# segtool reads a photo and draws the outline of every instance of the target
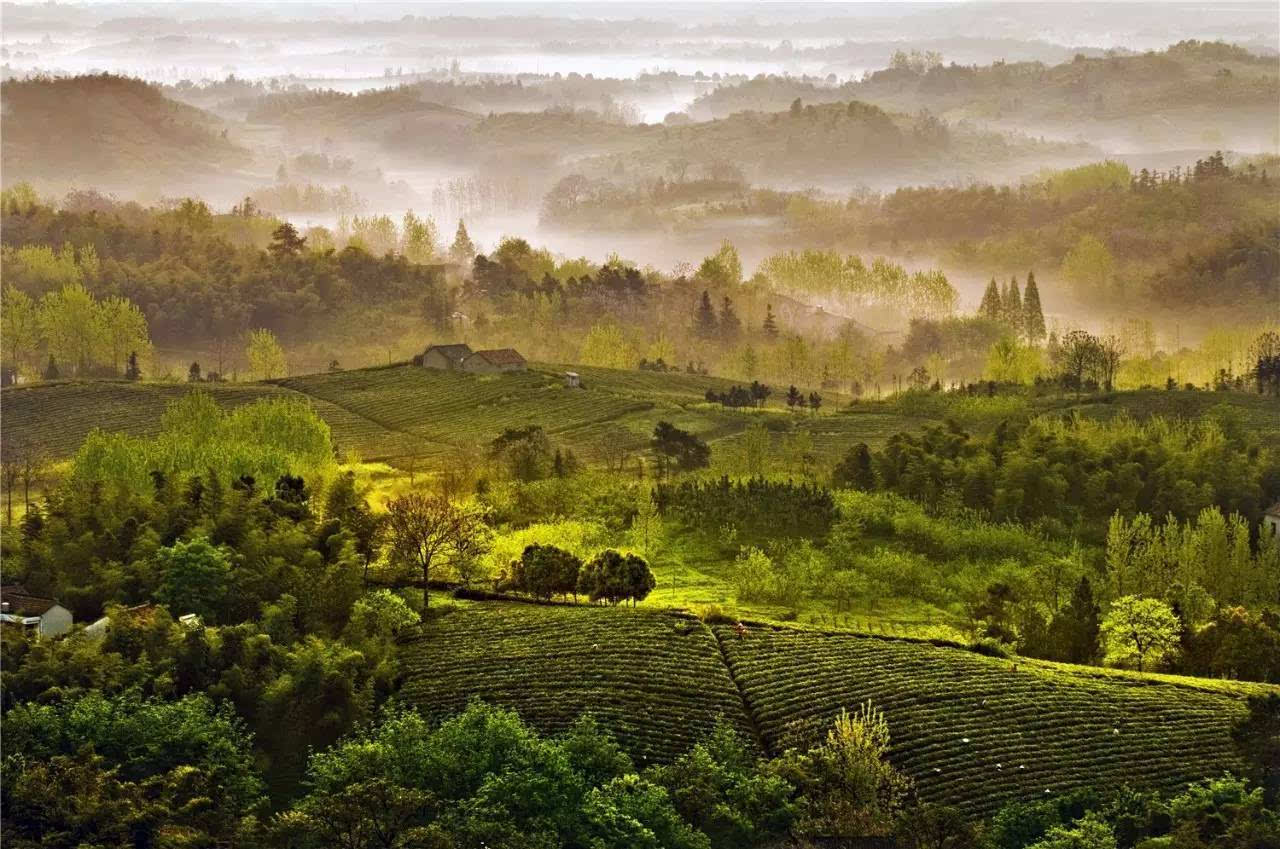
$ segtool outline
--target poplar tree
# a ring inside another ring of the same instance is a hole
[[[1005,321],[1015,332],[1020,335],[1024,326],[1024,318],[1022,300],[1019,289],[1019,285],[1016,276],[1011,279],[1009,288],[1003,304],[1005,316]]]
[[[992,320],[999,320],[1002,312],[1001,297],[997,282],[993,276],[986,289],[979,308],[979,315]]]

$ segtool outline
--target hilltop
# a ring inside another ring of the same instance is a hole
[[[5,122],[2,151],[5,184],[28,179],[109,191],[126,190],[135,193],[140,186],[158,186],[162,180],[194,179],[248,164],[249,153],[229,140],[221,122],[209,113],[166,98],[158,87],[134,78],[103,74],[94,76],[63,77],[5,81],[0,86]]]

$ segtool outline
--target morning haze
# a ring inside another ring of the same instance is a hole
[[[1280,17],[1275,3],[84,3],[0,5],[0,508],[0,707],[5,737],[0,838],[16,847],[149,846],[669,849],[900,847],[904,849],[1249,849],[1280,845]]]

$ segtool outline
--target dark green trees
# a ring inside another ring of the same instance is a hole
[[[875,487],[875,478],[870,450],[866,442],[858,442],[836,466],[832,474],[833,486],[850,488],[871,492]]]
[[[705,467],[710,464],[710,447],[702,440],[693,434],[678,428],[668,422],[662,421],[655,426],[651,443],[657,459],[660,473],[673,469],[681,471],[687,471]]]
[[[1026,286],[1024,291],[1022,308],[1023,316],[1023,331],[1027,340],[1033,344],[1037,344],[1046,337],[1046,327],[1037,284],[1033,272],[1028,272]]]
[[[516,587],[538,598],[549,599],[556,594],[565,596],[577,594],[582,560],[571,553],[555,546],[534,544],[526,547],[516,565],[513,581]]]
[[[633,554],[622,554],[615,550],[610,549],[600,553],[588,563],[579,574],[578,591],[586,595],[593,601],[606,600],[613,605],[629,599],[633,604],[646,598],[656,585],[656,580],[646,561]]]

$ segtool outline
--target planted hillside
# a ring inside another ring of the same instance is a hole
[[[841,709],[869,700],[884,710],[893,735],[891,760],[912,775],[925,799],[988,815],[1008,801],[1037,799],[1083,788],[1133,787],[1165,790],[1241,767],[1230,737],[1231,726],[1245,711],[1241,694],[1149,679],[1105,677],[1077,668],[1018,662],[927,644],[781,628],[755,631],[740,641],[729,627],[716,629],[732,672],[769,750],[808,745],[819,739]]]
[[[404,647],[405,697],[433,717],[442,718],[460,710],[473,698],[518,710],[524,720],[545,733],[561,732],[583,713],[592,713],[613,732],[638,764],[670,761],[707,735],[721,716],[750,740],[750,722],[711,633],[695,620],[676,613],[612,608],[477,604],[453,611],[422,626],[419,636]]]

